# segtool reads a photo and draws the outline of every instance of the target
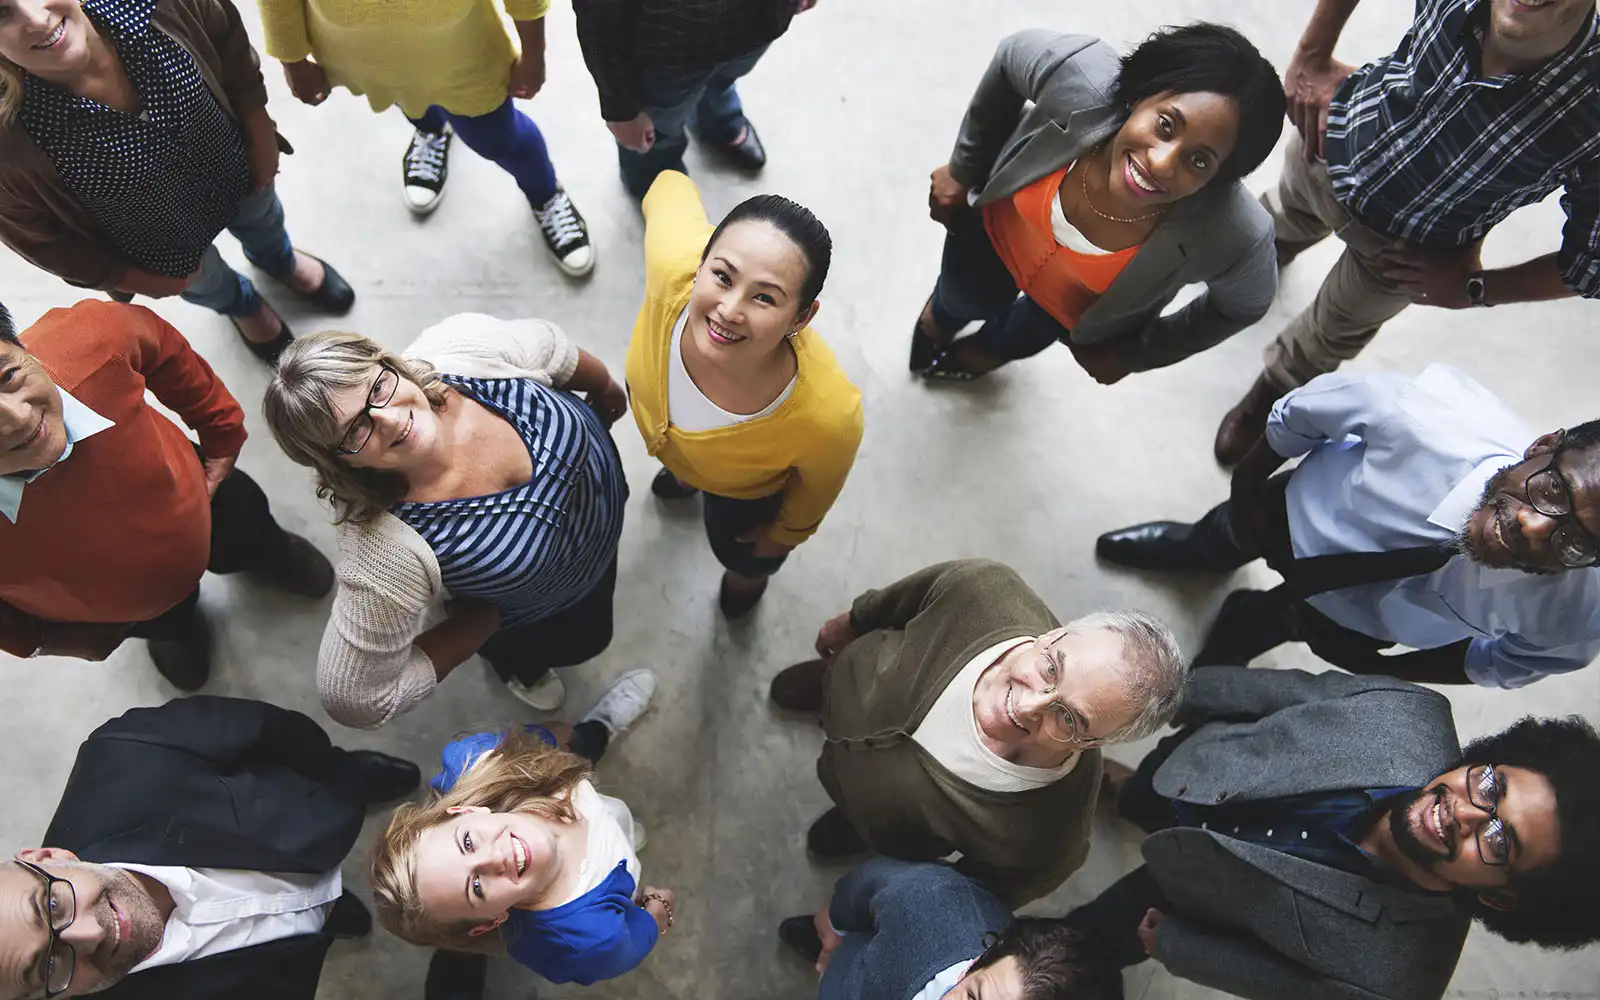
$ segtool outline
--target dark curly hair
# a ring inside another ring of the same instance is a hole
[[[1018,1000],[1123,1000],[1121,970],[1095,957],[1085,938],[1060,919],[1018,917],[1003,931],[996,935],[970,967],[969,974],[993,965],[1008,957],[1017,959],[1023,987]]]
[[[20,344],[20,340],[11,315],[4,305],[0,303],[0,341],[16,344]]]
[[[1467,763],[1518,767],[1543,774],[1554,787],[1560,846],[1559,858],[1546,866],[1513,875],[1507,887],[1515,898],[1513,909],[1501,910],[1488,906],[1474,893],[1461,891],[1461,901],[1490,931],[1510,941],[1571,950],[1600,940],[1600,734],[1580,717],[1522,719],[1504,731],[1472,742],[1463,753]]]
[[[1255,170],[1272,152],[1281,134],[1286,112],[1284,90],[1277,70],[1243,34],[1228,26],[1202,22],[1179,27],[1168,26],[1153,34],[1123,58],[1114,96],[1129,107],[1161,93],[1215,93],[1232,99],[1239,110],[1239,133],[1234,149],[1217,171],[1216,181],[1238,180]]]

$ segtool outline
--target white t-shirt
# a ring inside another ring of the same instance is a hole
[[[994,753],[983,742],[971,706],[976,684],[984,671],[1017,646],[1034,641],[1032,636],[1003,641],[982,651],[970,660],[947,686],[913,734],[913,740],[923,747],[936,761],[958,777],[980,788],[996,792],[1020,792],[1046,786],[1068,775],[1077,764],[1078,756],[1075,752],[1059,767],[1044,769],[1012,763]]]
[[[333,904],[343,892],[340,870],[320,875],[114,863],[108,866],[140,873],[163,883],[176,905],[167,921],[158,950],[133,968],[130,973],[232,951],[285,938],[320,932]]]
[[[634,822],[628,807],[622,800],[599,793],[589,780],[583,780],[575,787],[572,798],[574,810],[589,823],[585,858],[582,862],[576,891],[571,898],[562,902],[570,902],[599,886],[624,861],[637,886],[641,886],[642,870],[634,848]]]
[[[681,430],[691,432],[715,430],[755,420],[772,414],[791,396],[797,382],[798,372],[774,400],[757,412],[750,414],[737,414],[720,408],[701,391],[687,371],[682,354],[682,342],[687,320],[687,308],[679,316],[675,325],[669,352],[668,381],[668,408],[670,422]]]

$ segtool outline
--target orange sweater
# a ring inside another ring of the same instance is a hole
[[[27,486],[16,524],[0,519],[0,649],[28,656],[42,644],[51,622],[117,623],[150,620],[178,603],[197,586],[209,559],[210,509],[202,468],[192,444],[179,427],[144,401],[146,388],[195,430],[207,457],[236,456],[246,438],[241,408],[218,378],[177,330],[144,307],[88,300],[67,309],[53,309],[22,335],[23,344],[59,387],[116,425],[75,444],[69,457]]]
[[[1070,331],[1076,326],[1085,311],[1103,294],[1137,252],[1138,245],[1105,255],[1083,254],[1056,243],[1052,227],[1052,206],[1069,168],[1063,168],[1019,190],[1010,198],[984,206],[985,227],[993,246],[1022,291]]]

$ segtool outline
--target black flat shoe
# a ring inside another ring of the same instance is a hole
[[[323,281],[316,290],[308,294],[296,292],[320,310],[335,315],[343,315],[349,312],[355,301],[355,294],[352,288],[331,264],[304,251],[296,251],[321,263],[324,269]]]
[[[1195,552],[1190,544],[1193,526],[1186,523],[1167,521],[1153,521],[1106,533],[1097,538],[1095,551],[1098,558],[1117,565],[1144,570],[1177,570],[1222,571]]]
[[[651,492],[659,498],[672,500],[689,498],[698,493],[698,489],[681,483],[668,469],[662,468],[653,479],[651,485]]]
[[[815,858],[825,861],[845,861],[867,853],[870,847],[860,836],[842,810],[836,806],[831,808],[813,823],[807,833],[807,848]]]
[[[158,672],[170,683],[183,692],[195,692],[209,680],[211,665],[212,629],[206,616],[196,607],[188,632],[181,636],[169,639],[151,639],[147,641],[147,650]]]
[[[269,342],[255,342],[245,336],[237,321],[230,316],[240,339],[250,352],[270,366],[275,368],[277,362],[282,353],[294,339],[292,331],[287,323],[279,315],[280,329],[279,335]],[[263,308],[272,308],[263,300]]]
[[[430,960],[424,987],[424,1000],[481,1000],[484,992],[488,962],[488,954],[464,953],[437,949]]]
[[[798,915],[784,919],[780,924],[778,930],[778,938],[813,965],[821,958],[822,944],[811,915]]]
[[[939,350],[930,362],[921,372],[923,378],[929,381],[970,382],[983,377],[960,366],[949,350]]]
[[[409,795],[421,784],[420,769],[411,761],[370,750],[346,751],[348,766],[353,767],[355,779],[367,804],[376,805],[391,802]]]
[[[748,172],[757,172],[763,168],[767,159],[764,147],[753,125],[746,120],[743,137],[734,142],[707,146],[731,165]]]

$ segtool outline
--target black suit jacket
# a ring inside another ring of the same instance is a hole
[[[323,729],[307,716],[257,701],[196,695],[155,708],[135,709],[99,727],[82,745],[43,845],[68,849],[86,861],[320,874],[339,867],[360,833],[365,806],[346,752],[332,745]],[[112,1000],[313,1000],[330,936],[318,932],[132,974],[99,996]]]

